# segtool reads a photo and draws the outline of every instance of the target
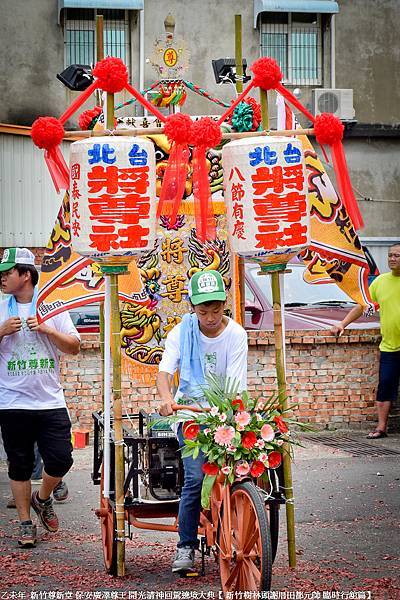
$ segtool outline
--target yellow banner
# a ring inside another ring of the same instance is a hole
[[[196,234],[193,204],[185,201],[185,214],[179,215],[175,225],[170,228],[169,217],[161,217],[158,229],[158,239],[153,250],[140,257],[138,264],[140,275],[150,302],[145,306],[132,302],[124,304],[121,311],[121,343],[123,351],[123,369],[136,381],[147,383],[154,383],[154,379],[163,351],[164,341],[168,333],[191,308],[188,296],[188,282],[195,272],[202,269],[217,269],[223,276],[228,293],[228,308],[231,312],[235,301],[233,278],[223,202],[213,202],[214,211],[217,221],[218,239],[201,244]]]
[[[73,251],[71,246],[70,227],[70,212],[69,195],[66,191],[42,262],[39,283],[39,291],[37,307],[37,312],[40,322],[61,312],[80,306],[97,302],[104,301],[104,280],[99,265],[88,258],[83,257]],[[136,263],[133,259],[129,265],[130,277],[120,277],[119,292],[120,300],[130,300],[134,298],[137,302],[146,303],[148,299],[143,287]]]

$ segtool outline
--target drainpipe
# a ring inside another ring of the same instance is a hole
[[[333,14],[331,18],[331,38],[330,51],[331,49],[330,56],[330,71],[331,87],[333,90],[336,86],[336,79],[335,56],[335,15]]]
[[[144,90],[144,81],[145,53],[144,40],[145,36],[144,21],[144,8],[139,11],[139,91]]]

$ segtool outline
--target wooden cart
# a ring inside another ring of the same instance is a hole
[[[210,510],[202,510],[199,526],[200,546],[202,561],[202,575],[205,571],[205,556],[214,556],[219,565],[222,591],[269,591],[271,583],[272,566],[277,550],[279,530],[279,507],[285,502],[280,471],[270,471],[269,484],[259,487],[254,479],[248,477],[235,480],[232,485],[224,485],[224,478],[217,480],[212,489]],[[132,528],[178,532],[179,495],[183,484],[183,471],[177,439],[168,424],[155,423],[155,416],[142,412],[123,416],[124,458],[125,470],[124,487],[125,535],[129,536]],[[100,520],[105,567],[108,573],[116,576],[117,562],[117,536],[114,484],[115,480],[114,443],[111,435],[110,446],[110,491],[108,499],[103,495],[103,418],[101,413],[94,413],[94,453],[92,478],[95,485],[100,485],[100,508],[95,512]],[[160,522],[170,517],[171,523]]]

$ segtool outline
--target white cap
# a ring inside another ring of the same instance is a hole
[[[0,265],[0,272],[4,272],[13,268],[18,264],[25,265],[35,265],[35,256],[29,249],[25,248],[9,248],[4,250],[3,256]]]

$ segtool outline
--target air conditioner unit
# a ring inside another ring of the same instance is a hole
[[[353,89],[337,89],[317,88],[312,90],[313,112],[315,116],[324,112],[332,113],[342,120],[353,120],[355,115],[353,104]]]

